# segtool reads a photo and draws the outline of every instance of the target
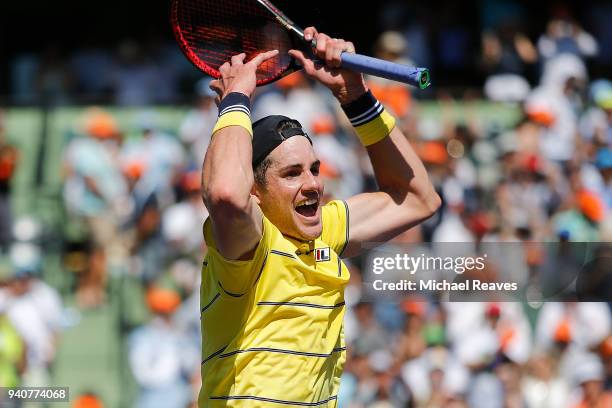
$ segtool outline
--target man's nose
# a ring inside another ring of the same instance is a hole
[[[311,172],[306,172],[305,175],[305,179],[302,188],[305,191],[318,191],[320,188],[320,182],[318,178]]]

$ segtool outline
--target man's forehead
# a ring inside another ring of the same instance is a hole
[[[317,159],[313,147],[305,137],[295,136],[286,140],[271,152],[270,157],[273,161],[275,166],[281,168],[289,165],[300,164],[309,165],[318,160]]]

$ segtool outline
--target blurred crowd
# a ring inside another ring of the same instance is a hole
[[[359,53],[372,54],[377,33],[389,30],[396,32],[407,46],[397,41],[394,47],[407,61],[431,69],[435,84],[450,87],[480,86],[486,81],[486,93],[495,98],[505,97],[518,98],[538,82],[544,62],[560,53],[573,53],[584,59],[592,71],[601,74],[612,67],[612,31],[608,22],[612,17],[612,6],[601,0],[545,2],[536,10],[531,9],[528,0],[490,0],[463,4],[448,0],[437,0],[431,3],[410,3],[398,0],[383,0],[372,9],[381,11],[377,17],[362,11],[356,15],[360,20],[372,17],[364,30],[355,30],[345,22],[339,25],[317,13],[306,14],[299,22],[305,26],[315,24],[339,37],[344,36],[355,42]],[[122,36],[117,32],[108,33],[93,25],[91,35],[81,37],[74,46],[72,33],[63,33],[70,41],[62,43],[57,33],[33,50],[8,48],[9,56],[5,69],[0,73],[6,81],[9,102],[20,104],[70,105],[76,103],[112,103],[122,106],[142,106],[184,102],[199,74],[186,60],[171,37],[162,11],[162,25],[155,27],[146,27],[140,33],[130,32]],[[305,10],[289,2],[280,0],[278,6],[297,17]],[[328,5],[330,13],[347,6],[349,2]],[[124,38],[111,46],[108,42],[110,38]],[[133,21],[134,32],[143,26]]]
[[[433,218],[393,240],[394,245],[433,242],[612,242],[612,78],[589,77],[588,60],[609,51],[565,12],[554,15],[535,42],[522,32],[516,19],[492,22],[483,34],[478,68],[486,80],[482,93],[488,101],[519,106],[520,117],[508,128],[493,124],[479,111],[473,91],[457,96],[438,91],[435,97],[441,110],[435,119],[423,116],[417,92],[397,83],[368,77],[368,86],[393,114],[424,163],[445,204]],[[206,77],[195,84],[195,102],[177,129],[161,127],[155,110],[143,110],[130,125],[123,125],[107,110],[89,107],[70,130],[63,152],[63,201],[67,223],[77,225],[80,233],[65,233],[61,267],[74,276],[73,288],[77,307],[85,311],[109,304],[109,281],[121,276],[138,282],[149,318],[125,320],[127,363],[139,389],[136,407],[182,408],[194,403],[198,392],[200,359],[199,272],[205,249],[201,228],[207,213],[200,196],[200,168],[218,112]],[[370,273],[359,258],[349,260],[352,277],[346,292],[347,311],[345,333],[349,353],[339,399],[340,407],[459,407],[600,408],[612,406],[612,317],[610,303],[550,302],[544,304],[441,302],[433,297],[396,303],[365,301],[362,292]],[[58,291],[40,279],[45,260],[37,241],[40,225],[30,218],[13,221],[9,204],[10,184],[20,153],[6,141],[0,116],[0,242],[4,255],[0,264],[0,386],[47,384],[61,333],[69,320]],[[173,101],[180,86],[184,57],[158,47],[153,55],[132,42],[121,45],[116,60],[94,50],[81,50],[67,63],[52,49],[34,59],[25,57],[15,63],[15,89],[25,102],[41,90],[51,101],[70,103],[71,89],[87,87],[90,94],[112,94],[116,105],[148,105]],[[326,200],[341,199],[376,188],[372,168],[341,110],[328,92],[298,73],[258,90],[253,103],[253,120],[275,113],[298,119],[311,137],[321,165]],[[427,36],[418,19],[396,22],[403,5],[387,8],[381,19],[396,30],[383,32],[376,45],[377,57],[427,67]],[[449,63],[458,63],[464,36],[451,29],[444,39]],[[75,399],[75,406],[102,407],[102,402],[94,393]],[[459,121],[452,113],[457,105],[465,108],[466,116]]]
[[[129,39],[124,40],[113,50],[93,45],[85,44],[79,49],[67,55],[60,44],[50,44],[40,53],[22,52],[15,56],[11,62],[10,70],[11,84],[11,100],[18,104],[33,104],[64,105],[104,101],[126,106],[176,103],[185,90],[186,84],[193,83],[197,71],[189,64],[175,44],[153,38],[144,43]]]

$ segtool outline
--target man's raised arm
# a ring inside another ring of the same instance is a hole
[[[325,61],[326,66],[319,65],[299,50],[293,50],[289,53],[300,61],[308,75],[329,88],[342,106],[367,150],[372,163],[379,188],[379,192],[359,194],[347,200],[349,212],[349,243],[343,255],[353,256],[359,253],[364,242],[384,242],[430,217],[439,208],[441,201],[430,181],[423,164],[404,135],[395,125],[395,120],[384,109],[368,90],[361,74],[341,69],[340,64],[342,52],[355,52],[353,44],[340,39],[333,39],[326,35],[318,33],[312,26],[304,31],[306,40],[316,39],[316,56]]]
[[[203,199],[211,217],[217,250],[227,259],[248,259],[262,236],[262,213],[251,195],[254,180],[252,166],[252,131],[250,117],[250,98],[255,88],[257,67],[264,61],[275,56],[278,51],[270,51],[259,55],[247,63],[244,63],[245,53],[232,57],[231,63],[226,63],[220,67],[221,78],[212,82],[210,87],[218,93],[219,111],[219,119],[213,131],[213,137],[206,154],[202,173]]]
[[[384,242],[427,219],[435,213],[441,204],[441,200],[431,183],[422,163],[401,131],[395,126],[388,137],[366,148],[371,160],[379,188],[378,192],[359,194],[347,200],[350,217],[350,230],[349,243],[344,255],[351,256],[359,253],[364,242]]]

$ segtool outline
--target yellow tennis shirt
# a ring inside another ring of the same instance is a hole
[[[316,240],[304,243],[285,236],[267,219],[263,217],[263,234],[251,261],[231,261],[224,258],[215,248],[210,219],[204,223],[204,234],[208,249],[202,272],[201,299],[202,353],[202,386],[199,397],[199,407],[265,407],[298,406],[335,407],[346,353],[343,333],[344,301],[344,289],[349,279],[349,272],[340,257],[348,241],[348,209],[344,201],[333,201],[322,207],[322,234]]]

